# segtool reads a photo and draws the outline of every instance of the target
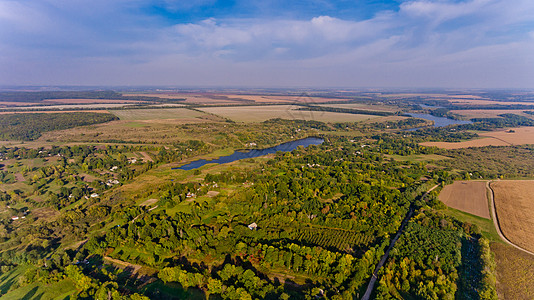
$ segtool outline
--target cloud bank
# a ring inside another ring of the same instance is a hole
[[[447,87],[498,88],[509,87],[534,88],[534,2],[530,0],[405,1],[390,9],[377,9],[368,13],[370,17],[338,15],[315,12],[310,16],[292,8],[283,8],[273,0],[255,6],[217,7],[216,1],[191,1],[186,6],[177,1],[130,1],[28,0],[22,1],[0,0],[0,85],[39,85],[44,84],[83,85],[178,85],[287,86],[348,87],[380,86],[389,87]],[[274,11],[277,7],[282,9],[279,15],[265,14],[260,11]],[[339,3],[326,1],[324,5],[335,7]]]

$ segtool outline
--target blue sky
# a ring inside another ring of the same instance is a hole
[[[243,1],[190,0],[186,1],[158,0],[0,0],[0,85],[128,85],[304,87],[436,87],[495,88],[534,88],[534,0],[479,0],[347,1],[313,0],[309,1],[255,0]]]

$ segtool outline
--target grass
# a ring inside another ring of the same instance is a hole
[[[66,279],[53,284],[47,285],[40,283],[34,283],[8,291],[10,288],[14,287],[17,282],[19,277],[23,275],[32,266],[26,266],[22,265],[9,272],[0,276],[0,293],[2,294],[1,298],[10,300],[11,299],[68,299],[68,297],[77,291],[72,281]]]
[[[447,208],[444,212],[448,215],[453,217],[463,222],[467,222],[478,226],[480,229],[484,237],[493,242],[502,242],[495,228],[492,220],[473,215],[453,208]]]

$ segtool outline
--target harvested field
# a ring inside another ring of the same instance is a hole
[[[42,111],[12,111],[14,112],[8,111],[0,112],[0,114],[19,114],[38,113],[66,113],[81,112],[78,110],[79,111],[67,110],[44,110]],[[83,112],[103,113],[110,113],[106,110],[83,110]]]
[[[201,117],[207,117],[207,115],[201,112],[184,108],[171,108],[167,109],[141,109],[123,110],[113,111],[113,114],[120,118],[122,120],[154,120],[169,119],[188,120],[195,119]]]
[[[22,102],[4,101],[0,101],[0,107],[18,106],[22,106],[37,105],[41,105],[41,103],[36,103]]]
[[[223,93],[150,93],[148,94],[138,93],[136,94],[123,94],[126,96],[130,95],[133,96],[143,96],[173,99],[185,99],[184,103],[192,104],[215,105],[222,105],[262,103],[277,103],[281,104],[302,103],[306,103],[310,104],[330,102],[348,101],[349,99],[330,98],[302,96],[282,96],[260,95],[227,94]]]
[[[352,109],[363,110],[376,111],[395,112],[399,110],[397,107],[386,105],[374,105],[358,103],[348,103],[344,104],[322,104],[319,106],[328,107],[339,108]]]
[[[53,110],[61,110],[94,109],[118,108],[122,107],[131,106],[135,104],[129,103],[95,103],[91,104],[76,104],[52,105],[29,106],[13,107],[7,108],[4,110],[15,110],[19,111],[26,110],[46,110],[44,111]]]
[[[489,132],[479,133],[481,138],[462,142],[427,142],[421,143],[421,145],[428,146],[434,146],[446,149],[456,149],[472,147],[497,146],[504,146],[528,144],[534,144],[534,127],[517,127],[519,128],[514,128]]]
[[[452,104],[471,106],[475,106],[480,105],[480,106],[495,105],[504,105],[502,106],[511,105],[534,105],[534,102],[515,102],[497,101],[478,99],[469,99],[461,98],[463,99],[458,99],[450,100],[448,101]]]
[[[534,272],[534,257],[515,248],[501,243],[491,243],[491,250],[495,255],[496,267],[497,291],[499,299],[523,299],[527,300],[534,299],[534,279],[532,275]]]
[[[474,215],[489,219],[490,217],[488,206],[488,201],[486,195],[486,182],[482,181],[457,181],[452,184],[444,187],[439,196],[439,200],[448,206]]]
[[[377,118],[380,116],[341,113],[314,111],[299,111],[300,106],[292,105],[273,105],[271,106],[249,106],[227,107],[210,107],[200,108],[200,110],[221,116],[239,122],[261,122],[275,118],[305,120],[312,120],[326,122],[355,122]]]
[[[45,103],[52,103],[73,104],[85,104],[104,103],[146,103],[146,101],[131,100],[109,99],[47,99],[42,101]]]
[[[450,112],[457,115],[461,116],[466,119],[481,118],[502,118],[498,115],[505,114],[515,114],[526,117],[530,118],[534,117],[533,115],[525,114],[524,111],[533,111],[524,109],[520,110],[507,110],[503,109],[501,110],[451,110]],[[534,105],[534,103],[522,103],[528,105]]]
[[[518,181],[496,181],[491,183],[491,187],[494,193],[494,199],[496,208],[497,216],[501,230],[506,237],[513,243],[529,251],[534,251],[534,181],[530,180]]]

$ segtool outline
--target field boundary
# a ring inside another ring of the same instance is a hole
[[[489,191],[489,196],[491,203],[490,207],[492,219],[498,234],[502,240],[511,246],[528,254],[533,255],[534,255],[534,253],[523,248],[513,243],[507,238],[505,236],[501,230],[496,210],[496,207],[494,199],[494,192],[492,188],[490,183],[494,181],[486,181],[486,186]]]

